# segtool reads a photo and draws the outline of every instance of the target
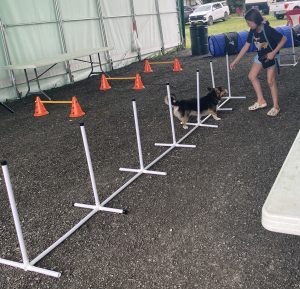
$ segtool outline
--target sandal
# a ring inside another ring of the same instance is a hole
[[[247,110],[252,111],[264,108],[268,105],[266,104],[268,103],[260,104],[257,102],[255,102],[255,103],[247,108],[249,109]]]
[[[272,109],[268,111],[267,115],[270,116],[274,117],[278,115],[280,111],[280,108],[277,109],[273,107]]]

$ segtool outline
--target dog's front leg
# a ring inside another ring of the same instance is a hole
[[[219,117],[218,116],[216,111],[212,110],[211,109],[211,114],[214,119],[218,121],[222,119]]]
[[[184,129],[188,129],[188,127],[187,123],[189,119],[187,116],[184,117],[180,119],[182,125]]]

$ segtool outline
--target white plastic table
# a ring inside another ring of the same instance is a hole
[[[266,200],[262,209],[262,224],[264,228],[271,231],[295,235],[300,235],[300,130],[277,177],[273,186]]]
[[[110,47],[100,47],[102,48],[85,49],[73,52],[61,54],[56,56],[37,60],[31,63],[7,65],[8,66],[0,66],[0,69],[7,70],[24,70],[27,85],[28,89],[24,97],[31,93],[30,82],[36,80],[38,86],[39,92],[46,96],[49,100],[50,98],[40,87],[39,78],[52,68],[57,64],[63,62],[71,60],[78,60],[76,61],[86,62],[91,64],[91,71],[88,77],[94,73],[94,63],[101,65],[100,52],[106,52],[113,49]],[[28,78],[27,69],[33,69],[35,74],[35,78],[30,80]],[[46,66],[51,66],[39,75],[37,74],[37,68],[44,67]],[[91,56],[96,53],[98,56],[99,63],[93,62]],[[70,69],[68,69],[68,73],[70,78],[70,81],[73,82],[72,74]],[[86,56],[89,56],[90,61],[78,59]]]

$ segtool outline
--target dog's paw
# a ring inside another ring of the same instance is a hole
[[[185,129],[188,129],[188,126],[187,125],[183,125],[184,130]]]
[[[220,117],[214,116],[213,117],[215,120],[220,121],[222,119]]]

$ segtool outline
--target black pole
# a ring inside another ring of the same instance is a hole
[[[5,103],[0,102],[1,107],[2,106],[12,113],[14,113],[14,112],[11,108],[4,104]]]
[[[183,35],[184,46],[186,46],[186,39],[185,28],[184,13],[184,0],[179,0],[179,6],[181,18],[182,35]]]

